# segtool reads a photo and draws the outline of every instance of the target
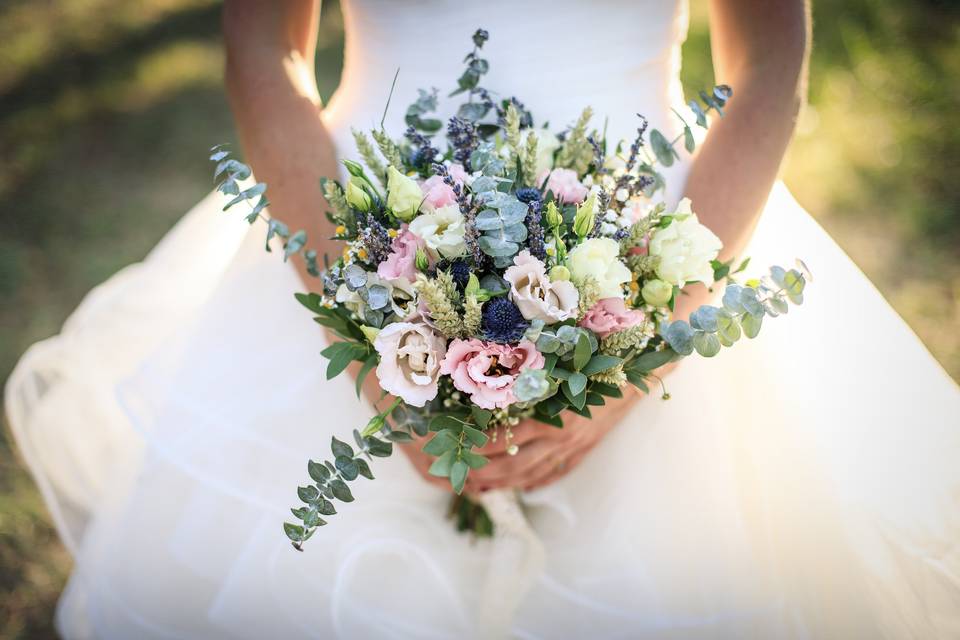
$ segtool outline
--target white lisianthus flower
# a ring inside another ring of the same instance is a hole
[[[399,220],[408,221],[416,215],[424,198],[424,195],[417,181],[403,174],[391,165],[388,169],[387,200],[387,206]]]
[[[528,320],[538,319],[548,324],[563,321],[576,316],[579,302],[579,292],[571,281],[560,279],[552,280],[547,275],[544,263],[531,255],[528,250],[523,250],[514,259],[514,264],[504,271],[503,277],[511,285],[510,298],[517,306],[522,316]],[[564,268],[558,265],[551,273]]]
[[[466,247],[464,239],[465,227],[465,220],[457,205],[449,205],[439,208],[432,212],[423,214],[415,218],[409,225],[409,231],[423,240],[429,253],[435,258],[441,256],[448,259],[460,257],[466,253]]]
[[[440,364],[446,354],[446,340],[424,323],[396,322],[388,325],[379,332],[373,344],[380,357],[376,372],[381,388],[413,406],[421,407],[437,396]]]
[[[620,247],[618,242],[610,238],[592,238],[584,240],[571,251],[568,256],[566,265],[570,271],[573,281],[578,284],[582,283],[587,277],[593,277],[599,285],[601,298],[623,298],[622,284],[630,281],[632,277],[631,271],[624,265],[619,256]]]
[[[684,198],[677,207],[674,220],[669,226],[655,231],[650,238],[649,254],[659,258],[656,271],[659,278],[665,281],[682,287],[688,282],[700,281],[706,284],[712,283],[713,273],[711,263],[718,255],[723,244],[716,235],[705,226],[700,224],[696,214],[691,212],[689,199]]]

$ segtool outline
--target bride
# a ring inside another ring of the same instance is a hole
[[[319,353],[326,340],[291,297],[305,286],[295,269],[263,251],[263,230],[221,212],[222,199],[212,194],[191,211],[142,263],[127,268],[93,291],[55,337],[31,347],[6,385],[6,404],[13,431],[76,564],[57,611],[59,629],[67,638],[294,637],[960,638],[960,392],[857,268],[775,180],[803,95],[810,22],[803,0],[712,0],[711,23],[716,76],[736,89],[726,117],[714,125],[698,153],[669,169],[669,202],[687,194],[732,255],[751,255],[758,266],[803,256],[816,276],[805,305],[712,361],[690,358],[666,379],[675,401],[636,397],[606,408],[591,424],[569,422],[563,431],[527,424],[517,428],[518,456],[490,448],[491,464],[472,476],[471,491],[484,496],[498,527],[493,539],[470,539],[443,518],[449,495],[430,483],[415,446],[373,468],[379,481],[357,486],[358,499],[316,535],[304,554],[293,552],[279,528],[308,456],[326,448],[331,436],[366,422],[371,407],[355,400],[350,380],[324,381]],[[226,4],[227,84],[246,155],[285,221],[326,238],[317,178],[337,172],[336,154],[352,154],[351,128],[378,123],[394,72],[401,69],[386,127],[402,131],[402,109],[424,88],[456,78],[469,35],[479,26],[489,29],[490,86],[516,91],[539,120],[560,129],[587,104],[609,117],[608,136],[630,138],[638,111],[664,132],[677,131],[671,109],[684,105],[678,74],[687,21],[686,0],[476,3],[345,0],[346,52],[342,84],[328,105],[320,106],[312,69],[319,6],[311,0],[264,2],[234,0]],[[519,488],[522,510],[500,490]]]

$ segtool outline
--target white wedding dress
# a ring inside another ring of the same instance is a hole
[[[345,377],[325,382],[322,333],[291,295],[303,288],[292,268],[263,250],[264,229],[222,212],[218,195],[208,196],[139,264],[128,267],[90,293],[57,336],[31,347],[6,385],[6,407],[19,446],[37,480],[76,566],[58,607],[58,629],[69,638],[399,638],[498,637],[539,638],[960,638],[960,391],[899,317],[824,231],[777,184],[747,253],[759,267],[803,257],[815,275],[803,306],[765,324],[760,336],[710,359],[689,358],[667,381],[674,399],[646,398],[577,469],[553,485],[521,497],[522,513],[507,494],[491,498],[499,536],[484,541],[457,534],[445,516],[449,496],[422,481],[402,456],[374,461],[375,482],[357,481],[356,497],[297,554],[280,531],[310,458],[324,455],[332,435],[347,436],[371,415]],[[349,127],[377,124],[396,67],[401,71],[386,127],[400,134],[404,109],[421,87],[452,85],[478,25],[490,30],[488,87],[519,96],[542,122],[561,128],[588,103],[608,121],[612,137],[630,137],[639,111],[664,131],[677,129],[669,107],[684,105],[678,75],[688,12],[684,0],[599,0],[589,3],[346,0],[346,43],[344,81],[323,114],[342,155],[355,155]],[[683,160],[668,175],[676,201],[689,163]]]

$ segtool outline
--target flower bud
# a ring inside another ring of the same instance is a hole
[[[353,207],[363,212],[369,211],[372,205],[372,201],[370,197],[363,188],[361,180],[353,175],[347,184],[345,195],[348,203]]]
[[[415,266],[418,270],[422,272],[426,272],[429,268],[429,261],[428,256],[425,250],[421,247],[416,250],[415,257]]]
[[[360,178],[364,176],[364,172],[362,166],[358,163],[354,161],[345,159],[342,161],[350,176]]]
[[[673,294],[673,289],[672,285],[662,280],[654,279],[646,282],[641,291],[641,295],[646,303],[658,307],[663,307],[668,304]]]
[[[562,281],[569,281],[571,278],[571,274],[568,268],[562,265],[556,265],[550,270],[549,275],[550,279],[555,282]]]
[[[391,165],[388,169],[387,200],[387,206],[399,220],[409,221],[415,217],[424,198],[421,188],[415,180],[403,174]]]
[[[562,217],[555,203],[552,201],[547,204],[544,215],[544,219],[549,227],[553,228],[561,225],[563,221]]]
[[[583,203],[577,207],[576,213],[573,224],[574,231],[578,237],[582,238],[589,234],[593,229],[595,222],[596,194],[591,194],[589,198]]]

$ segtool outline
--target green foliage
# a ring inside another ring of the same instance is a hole
[[[689,323],[682,320],[666,323],[661,326],[662,334],[675,353],[685,356],[695,352],[705,357],[712,357],[718,354],[722,347],[730,347],[744,335],[752,339],[759,333],[764,315],[774,317],[787,313],[789,309],[788,302],[798,305],[803,303],[803,290],[811,277],[804,264],[798,261],[798,269],[786,270],[777,266],[771,267],[769,276],[754,286],[728,285],[725,290],[721,307],[703,305],[691,314]]]

